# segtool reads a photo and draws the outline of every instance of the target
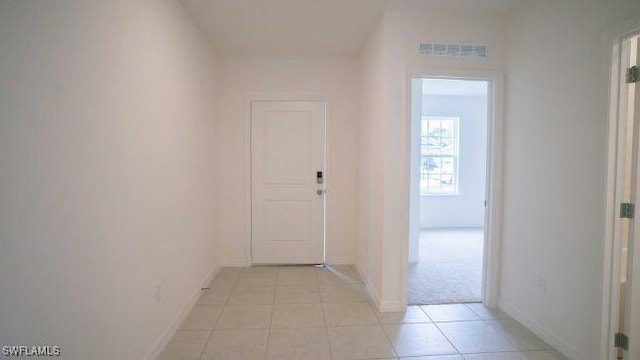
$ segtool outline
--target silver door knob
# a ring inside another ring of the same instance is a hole
[[[318,196],[319,195],[323,195],[324,191],[325,190],[319,189],[317,191]]]

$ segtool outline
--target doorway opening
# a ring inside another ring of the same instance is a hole
[[[409,231],[407,303],[411,305],[423,305],[482,302],[485,267],[486,212],[489,136],[489,122],[491,111],[491,81],[485,79],[428,77],[412,78],[411,99],[411,146],[410,227]]]

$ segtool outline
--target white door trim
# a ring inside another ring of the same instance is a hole
[[[615,320],[619,314],[620,290],[612,286],[620,283],[620,274],[622,243],[620,233],[616,230],[618,221],[617,216],[617,205],[619,201],[616,189],[619,185],[619,170],[617,164],[618,158],[620,110],[620,85],[619,78],[621,63],[621,46],[624,39],[634,34],[640,33],[640,15],[619,24],[606,33],[606,69],[602,69],[608,74],[609,94],[607,164],[605,192],[605,229],[603,249],[603,263],[600,356],[601,359],[615,360],[617,356],[612,342],[614,333],[617,332]]]
[[[326,167],[325,171],[327,180],[326,185],[327,192],[325,202],[325,219],[328,218],[327,214],[329,210],[330,199],[329,192],[330,181],[331,159],[330,133],[331,127],[331,109],[330,102],[327,96],[320,94],[273,93],[258,93],[245,96],[244,141],[245,156],[244,160],[245,182],[245,235],[245,253],[244,266],[252,266],[251,248],[252,238],[252,224],[251,161],[251,110],[252,102],[265,101],[283,102],[296,101],[325,102],[325,130]],[[329,262],[328,255],[326,251],[326,237],[325,239],[325,262]],[[325,234],[329,225],[328,221],[325,221]]]
[[[504,76],[502,72],[489,70],[464,70],[440,69],[427,72],[408,72],[408,87],[407,94],[411,94],[411,79],[418,78],[444,78],[474,80],[485,80],[490,82],[490,102],[487,130],[487,175],[486,191],[487,206],[485,212],[485,234],[482,295],[482,301],[486,306],[493,307],[498,306],[500,277],[502,190],[503,142],[504,125],[503,120],[503,112]],[[402,304],[407,304],[408,270],[408,252],[409,216],[405,216],[406,222],[402,244],[400,263],[401,267],[400,276],[401,289],[400,300]],[[407,141],[407,155],[406,189],[410,189],[411,153],[411,142]],[[407,139],[411,139],[411,97],[407,95],[407,114],[409,118],[406,128]],[[405,210],[408,214],[410,202],[408,190]]]

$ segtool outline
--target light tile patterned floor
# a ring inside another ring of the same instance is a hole
[[[378,313],[369,302],[363,284],[352,266],[335,266],[331,268],[283,266],[276,267],[222,268],[162,353],[159,359],[240,360],[391,359],[432,360],[544,360],[565,359],[542,340],[499,310],[486,308],[481,304],[466,304],[411,306],[404,313]]]

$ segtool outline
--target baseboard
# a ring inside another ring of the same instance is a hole
[[[244,267],[252,265],[249,263],[247,263],[246,259],[242,258],[238,258],[234,259],[221,259],[220,262],[220,267]]]
[[[365,289],[369,298],[373,303],[378,311],[381,311],[381,301],[373,286],[368,278],[364,277],[363,278],[361,274],[359,274],[363,280],[364,281]]]
[[[582,359],[586,359],[587,357],[575,348],[564,341],[561,337],[549,330],[526,314],[515,306],[500,301],[499,307],[501,310],[527,328],[562,354],[569,359],[577,360]]]
[[[368,277],[366,277],[357,265],[352,266],[354,267],[358,275],[363,281],[365,288],[365,289],[370,300],[374,304],[377,309],[380,309],[380,305],[381,303],[379,298],[377,294]]]
[[[392,300],[394,301],[382,301],[379,306],[378,309],[379,312],[398,312],[403,311],[406,309],[406,305],[403,305],[400,301],[396,300]]]
[[[368,277],[364,276],[358,267],[354,266],[358,274],[363,281],[365,286],[365,289],[369,298],[379,312],[386,312],[403,311],[405,308],[404,304],[402,304],[398,301],[385,301],[381,300],[375,289],[371,283]]]
[[[353,265],[354,263],[353,259],[341,259],[337,258],[339,259],[330,259],[332,260],[327,259],[326,264],[331,265]]]
[[[220,267],[244,267],[251,266],[251,264],[247,262],[244,258],[237,258],[235,259],[224,259],[220,260]],[[337,259],[325,262],[329,265],[353,265],[353,260],[349,259]]]
[[[200,286],[195,290],[190,299],[185,306],[179,313],[168,329],[164,332],[151,349],[145,359],[151,360],[155,360],[159,355],[178,329],[180,325],[195,305],[197,302],[202,292],[202,288],[206,287],[213,279],[220,268],[219,266],[215,266],[200,284]]]
[[[436,230],[434,231],[445,230],[474,230],[483,229],[485,225],[484,224],[480,224],[478,225],[469,225],[459,226],[437,227],[422,227],[421,226],[420,231],[429,231]]]

